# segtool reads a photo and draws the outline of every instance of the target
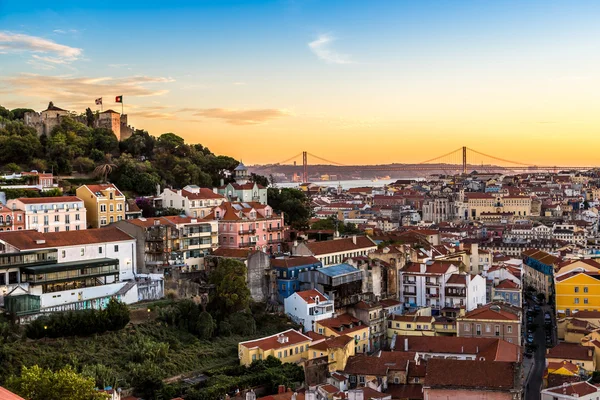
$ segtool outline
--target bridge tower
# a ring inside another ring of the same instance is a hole
[[[302,180],[303,178],[303,183],[307,183],[308,182],[308,178],[307,159],[307,152],[305,151],[302,152],[303,164],[303,173]]]
[[[467,148],[468,147],[464,146],[462,148],[462,158],[463,174],[467,175]]]

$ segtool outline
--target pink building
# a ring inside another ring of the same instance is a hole
[[[0,231],[22,230],[25,229],[25,212],[21,209],[12,209],[1,203],[0,204]]]
[[[256,202],[240,202],[230,203],[226,202],[215,207],[210,215],[205,219],[218,219],[219,246],[225,248],[248,248],[270,252],[280,252],[282,243],[284,239],[284,221],[283,214],[279,215],[273,212],[272,207]]]

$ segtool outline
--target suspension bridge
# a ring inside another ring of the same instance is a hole
[[[308,182],[308,161],[310,156],[311,160],[318,161],[314,165],[330,166],[359,169],[361,171],[443,171],[446,175],[459,174],[466,174],[474,170],[482,172],[556,172],[564,170],[589,170],[597,167],[586,166],[534,165],[529,163],[510,160],[487,154],[464,146],[447,153],[418,163],[398,163],[382,165],[351,165],[329,160],[305,151],[280,162],[274,165],[296,165],[302,158],[302,177],[304,182]]]

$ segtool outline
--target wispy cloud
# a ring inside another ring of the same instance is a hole
[[[51,76],[36,74],[23,73],[12,77],[5,77],[1,79],[5,84],[5,89],[0,90],[0,94],[16,94],[29,97],[33,96],[56,102],[63,102],[65,106],[88,104],[98,97],[110,98],[117,95],[122,95],[126,98],[131,97],[161,96],[169,91],[163,87],[157,88],[156,85],[163,86],[167,83],[173,82],[173,79],[165,77],[139,76],[132,76],[115,78],[111,77],[93,77]]]
[[[313,41],[308,43],[308,46],[313,53],[322,60],[328,63],[337,64],[349,64],[353,63],[349,55],[344,54],[336,52],[335,50],[331,48],[331,44],[337,39],[329,34],[320,34],[317,39]]]
[[[122,68],[127,67],[130,65],[128,64],[125,63],[121,64],[108,64],[108,67],[113,68]]]
[[[80,32],[76,29],[56,29],[52,32],[59,34],[74,34]]]
[[[51,40],[40,37],[32,36],[4,31],[0,31],[0,51],[7,53],[21,53],[26,52],[33,53],[32,58],[39,62],[46,62],[54,64],[67,64],[77,60],[82,57],[82,49],[69,46],[57,43]],[[47,55],[41,56],[37,53],[45,54]]]
[[[265,123],[269,121],[288,116],[291,114],[286,110],[280,109],[249,109],[245,110],[235,109],[216,108],[202,109],[195,109],[185,108],[178,111],[183,112],[193,112],[194,117],[195,116],[206,118],[220,119],[229,124],[236,125],[255,125]]]

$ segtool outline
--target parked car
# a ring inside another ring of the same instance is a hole
[[[541,310],[540,306],[536,304],[535,306],[534,304],[534,311],[539,312]]]
[[[527,339],[526,339],[528,343],[533,343],[534,339],[534,337],[532,333],[530,333],[527,335]]]

